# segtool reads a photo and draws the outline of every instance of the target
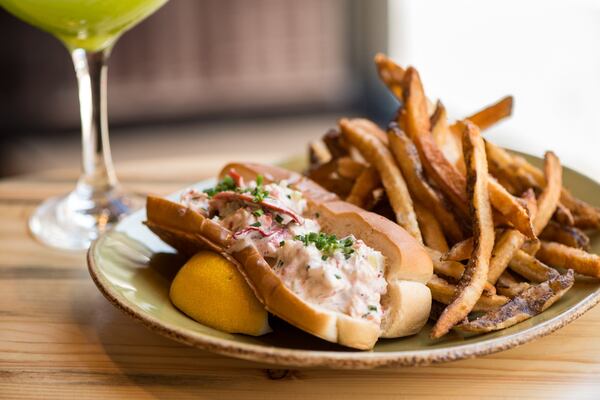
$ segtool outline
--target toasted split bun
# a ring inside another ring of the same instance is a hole
[[[234,244],[231,231],[180,204],[162,198],[150,196],[147,202],[147,226],[163,240],[181,252],[191,255],[201,249],[208,249],[220,252],[234,262],[256,295],[268,311],[303,330],[326,340],[359,349],[371,349],[380,337],[392,338],[416,334],[428,320],[431,304],[431,293],[425,284],[432,275],[432,261],[420,244],[403,229],[392,221],[339,200],[338,197],[301,175],[276,167],[250,163],[234,163],[222,168],[221,177],[233,168],[248,181],[255,179],[258,174],[263,175],[266,182],[286,180],[296,189],[302,191],[311,210],[319,214],[318,220],[324,231],[341,237],[352,234],[383,254],[386,261],[387,292],[381,299],[384,311],[381,326],[362,318],[355,318],[308,303],[288,289],[252,244],[239,250]]]

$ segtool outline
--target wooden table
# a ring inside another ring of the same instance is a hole
[[[150,332],[111,306],[98,291],[88,275],[83,253],[69,253],[46,248],[28,236],[25,220],[41,199],[71,190],[77,171],[68,170],[23,177],[0,182],[0,399],[27,398],[43,399],[92,398],[106,399],[155,398],[165,399],[202,398],[275,398],[279,399],[310,398],[380,398],[395,397],[418,398],[580,398],[600,399],[600,307],[592,310],[576,322],[547,337],[512,350],[485,357],[429,367],[362,371],[302,370],[277,370],[270,366],[232,359],[186,347]],[[227,160],[235,158],[231,154],[208,156],[194,159],[164,160],[118,165],[123,183],[137,190],[158,193],[168,193],[189,183],[211,175]],[[244,158],[274,160],[277,153]]]

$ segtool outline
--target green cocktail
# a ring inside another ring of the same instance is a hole
[[[34,212],[29,221],[29,226],[33,234],[46,244],[65,249],[85,249],[100,233],[109,228],[122,217],[142,205],[139,197],[125,194],[118,183],[112,163],[108,135],[108,123],[106,111],[106,63],[112,47],[120,35],[154,12],[168,0],[0,0],[0,5],[19,18],[54,35],[63,42],[71,53],[78,81],[82,134],[82,173],[74,191],[64,196],[48,199]]]
[[[80,48],[91,51],[101,50],[113,44],[119,35],[155,11],[168,0],[0,0],[0,4],[7,10],[24,21],[56,36],[70,49]]]

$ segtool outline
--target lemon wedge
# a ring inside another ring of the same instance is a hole
[[[180,310],[195,320],[203,324],[219,330],[231,333],[240,333],[257,336],[270,332],[266,310],[256,297],[235,265],[220,254],[208,251],[201,251],[192,257],[180,270],[171,284],[170,297],[173,304]]]

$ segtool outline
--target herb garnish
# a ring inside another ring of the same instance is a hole
[[[249,225],[255,227],[260,227],[261,225],[262,224],[258,221],[252,224]]]
[[[279,246],[282,247],[285,245],[285,241],[283,240],[279,242]]]
[[[213,188],[206,189],[202,192],[207,193],[209,197],[212,197],[218,193],[225,191],[235,191],[237,188],[235,182],[231,176],[227,175]]]
[[[352,248],[354,241],[349,237],[343,239],[339,239],[334,235],[323,233],[312,232],[305,235],[297,235],[293,238],[302,242],[306,247],[313,243],[317,249],[322,252],[322,259],[326,260],[328,256],[332,256],[335,251],[341,251],[344,255],[346,259],[349,259],[354,252]]]
[[[368,305],[369,312],[370,311],[377,311],[378,308],[377,307],[372,305]]]
[[[278,214],[275,216],[275,220],[276,222],[281,224],[283,221],[283,217],[282,219],[281,215]]]
[[[257,217],[259,217],[263,215],[264,215],[264,211],[263,210],[259,208],[260,209],[257,209],[253,211],[252,212],[253,215]]]
[[[264,189],[263,185],[264,179],[262,175],[258,175],[256,178],[256,188],[241,188],[237,186],[235,182],[231,176],[227,175],[213,188],[206,189],[202,192],[206,193],[210,198],[221,192],[230,191],[238,193],[246,193],[250,194],[254,197],[253,200],[255,203],[259,203],[269,196],[269,192]]]

